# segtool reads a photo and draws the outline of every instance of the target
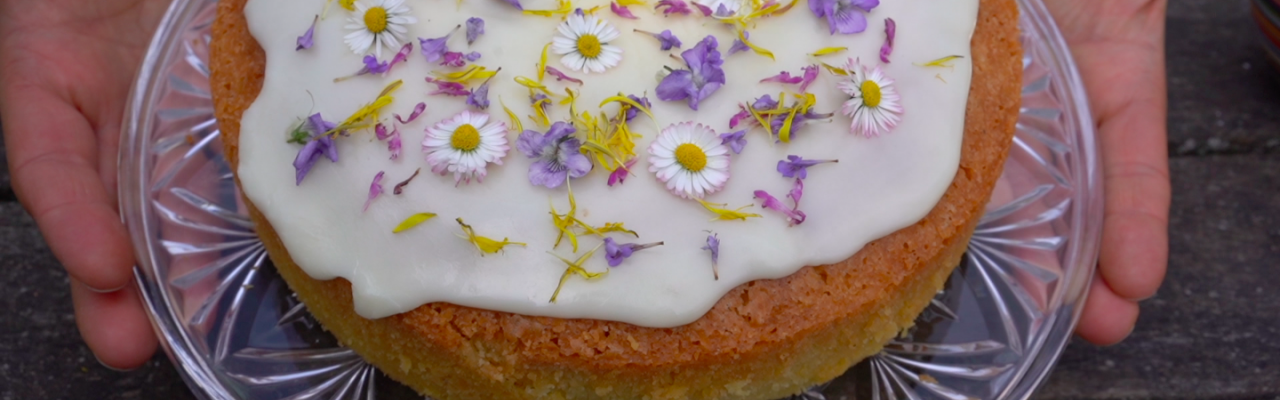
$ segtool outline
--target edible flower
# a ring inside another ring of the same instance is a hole
[[[435,213],[415,213],[404,220],[393,229],[392,233],[399,233],[420,225],[420,224],[437,216]]]
[[[728,56],[739,52],[750,50],[751,49],[747,45],[743,39],[749,39],[750,33],[743,30],[743,38],[736,38],[728,51]]]
[[[448,51],[443,54],[440,65],[444,66],[459,67],[465,66],[467,62],[473,62],[479,59],[481,55],[477,52],[465,53]]]
[[[514,7],[518,10],[524,11],[522,4],[518,1],[520,0],[505,0],[506,2]]]
[[[616,2],[610,2],[610,8],[613,13],[623,18],[632,19],[639,19],[625,6],[620,5]]]
[[[739,12],[743,5],[743,0],[691,0],[697,6],[705,7],[708,10],[715,10],[712,14],[718,17],[726,17],[731,16]]]
[[[720,134],[721,143],[729,146],[735,154],[741,154],[742,151],[747,143],[745,136],[747,130],[740,130],[738,131]]]
[[[465,34],[468,45],[471,45],[479,36],[485,32],[484,29],[485,24],[483,19],[476,17],[471,17],[466,22],[466,29]]]
[[[763,79],[759,82],[774,82],[786,84],[800,84],[800,92],[804,92],[807,88],[818,76],[818,64],[802,67],[803,74],[799,76],[793,76],[787,71],[782,71],[777,75]]]
[[[554,303],[567,279],[574,274],[581,276],[585,279],[592,280],[601,278],[607,274],[608,270],[600,272],[594,273],[586,271],[582,265],[604,244],[601,244],[580,256],[576,260],[571,261],[554,253],[548,252],[559,259],[567,265],[567,268],[562,275],[556,288],[551,297],[550,302]]]
[[[700,249],[710,251],[715,280],[718,280],[718,260],[720,241],[718,238],[718,234],[710,233],[706,240],[706,245]]]
[[[894,86],[894,80],[883,73],[879,65],[871,69],[850,58],[844,67],[847,74],[837,85],[840,90],[849,95],[850,99],[843,103],[842,113],[852,118],[850,128],[852,133],[859,134],[868,137],[875,137],[893,130],[900,121],[903,110],[899,97]]]
[[[427,39],[419,38],[420,46],[420,52],[425,56],[427,63],[433,63],[442,58],[449,51],[447,43],[448,39],[461,27],[458,25],[446,35],[441,37]]]
[[[403,118],[398,114],[393,114],[394,118],[401,124],[407,124],[415,120],[425,112],[426,106],[426,102],[419,102],[407,118]]]
[[[563,122],[555,122],[545,134],[530,130],[524,131],[517,140],[516,148],[528,157],[536,160],[530,165],[528,175],[531,184],[554,188],[559,186],[571,178],[578,178],[586,175],[591,170],[592,165],[588,157],[580,151],[581,141],[572,135],[576,130],[571,124]]]
[[[798,209],[801,199],[803,195],[803,179],[797,178],[794,185],[792,189],[787,196],[793,200],[794,208]]]
[[[722,220],[740,220],[745,221],[749,218],[758,217],[762,215],[742,211],[743,209],[751,207],[752,205],[743,206],[733,210],[727,209],[727,204],[719,203],[710,203],[700,199],[696,200],[706,209],[717,215],[711,221]]]
[[[567,76],[566,74],[553,67],[548,66],[545,68],[545,72],[555,77],[557,81],[568,81],[576,83],[580,85],[584,83],[583,81],[572,77]]]
[[[785,206],[777,199],[763,190],[758,190],[754,191],[754,197],[764,200],[763,201],[762,207],[779,212],[786,216],[790,226],[798,225],[804,222],[806,214],[796,208],[789,208]]]
[[[317,113],[310,116],[303,125],[305,130],[310,132],[310,137],[297,155],[293,163],[296,171],[296,185],[300,185],[301,182],[321,156],[325,156],[333,162],[338,162],[338,154],[333,137],[324,133],[335,128],[336,124],[323,120],[321,114]]]
[[[580,9],[576,9],[567,19],[557,26],[559,35],[553,38],[552,49],[556,54],[563,55],[560,62],[570,69],[586,73],[592,72],[601,73],[619,64],[622,59],[623,49],[608,43],[621,35],[611,24],[593,15],[587,15]]]
[[[417,22],[416,18],[410,15],[410,9],[404,4],[404,0],[357,0],[354,4],[354,14],[349,20],[345,27],[352,31],[345,36],[344,40],[355,54],[367,54],[371,48],[379,59],[383,48],[392,49],[399,47],[407,30],[406,26]]]
[[[402,194],[403,188],[409,184],[412,180],[418,176],[421,171],[421,168],[418,168],[410,177],[401,182],[396,184],[393,188],[393,194],[398,195]]]
[[[485,110],[489,107],[490,103],[488,99],[489,80],[487,80],[471,92],[466,99],[466,104],[481,110]]]
[[[381,195],[384,191],[381,182],[386,171],[379,171],[374,177],[369,189],[369,194],[362,210],[362,212],[366,212],[372,201]]]
[[[630,257],[635,252],[649,248],[663,245],[665,242],[657,242],[642,244],[631,243],[619,244],[611,238],[605,238],[604,242],[605,254],[607,262],[610,267],[617,267],[626,259]]]
[[[632,167],[637,163],[637,159],[633,158],[625,163],[623,168],[617,168],[611,172],[608,178],[607,186],[613,186],[616,184],[623,184]]]
[[[729,168],[730,163],[729,150],[721,141],[720,137],[709,127],[693,122],[685,122],[671,125],[661,131],[649,148],[649,170],[655,173],[658,179],[666,184],[667,189],[672,193],[685,199],[701,199],[707,194],[714,193],[722,189],[730,177]]]
[[[664,16],[669,16],[673,14],[688,15],[692,12],[687,3],[682,0],[661,0],[656,3],[655,9],[663,13]]]
[[[681,56],[689,69],[675,70],[663,78],[656,90],[658,97],[665,101],[675,101],[687,99],[690,109],[697,110],[699,102],[709,96],[725,84],[725,75],[721,67],[723,61],[717,47],[717,42],[714,36],[709,35],[691,49],[682,52]]]
[[[314,31],[320,15],[316,15],[308,30],[301,36],[297,37],[297,46],[295,50],[298,51],[311,48],[313,44]]]
[[[879,4],[879,0],[809,0],[809,6],[812,12],[818,17],[826,17],[829,25],[829,33],[833,35],[837,33],[848,34],[863,32],[868,24],[864,13],[868,13]]]
[[[487,174],[486,167],[488,163],[501,164],[509,148],[506,136],[507,130],[506,123],[491,121],[488,114],[465,110],[455,116],[440,122],[426,130],[426,136],[422,143],[427,162],[435,173],[443,175],[453,171],[455,183],[468,182],[473,178],[482,181]]]
[[[665,30],[660,33],[655,33],[637,29],[634,30],[634,32],[645,34],[653,37],[658,40],[662,51],[666,51],[675,48],[680,48],[682,45],[681,41],[669,30]]]
[[[477,235],[471,226],[463,222],[462,218],[456,218],[456,222],[460,225],[466,236],[460,235],[458,236],[466,239],[475,245],[482,253],[496,253],[502,250],[505,246],[514,245],[526,246],[526,244],[519,242],[511,242],[508,238],[504,237],[501,242],[482,236]]]
[[[625,115],[626,115],[625,120],[629,122],[637,116],[642,109],[647,110],[652,108],[651,102],[645,97],[633,95],[629,95],[626,97],[642,107],[627,107]]]
[[[807,178],[807,168],[824,163],[838,163],[838,160],[808,160],[804,159],[800,156],[794,155],[788,155],[786,160],[780,160],[777,165],[777,171],[781,173],[784,177],[803,179]]]
[[[885,18],[885,25],[886,39],[880,50],[880,60],[885,63],[890,63],[889,57],[891,54],[893,49],[893,45],[896,33],[896,22],[891,18]]]
[[[426,81],[434,84],[438,87],[436,90],[428,93],[430,95],[436,95],[441,94],[451,96],[469,96],[471,92],[463,84],[456,82],[451,82],[427,77]]]
[[[375,134],[378,140],[388,140],[388,149],[391,154],[390,159],[394,160],[399,158],[401,150],[401,142],[400,135],[398,131],[398,127],[395,127],[389,132],[384,124],[378,123],[375,127]]]

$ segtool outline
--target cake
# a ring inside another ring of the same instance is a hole
[[[437,399],[721,399],[775,399],[834,378],[908,328],[958,263],[1001,170],[1017,117],[1021,59],[1013,1],[811,1],[807,4],[716,0],[591,2],[465,0],[461,2],[230,0],[220,2],[211,45],[211,82],[225,149],[259,233],[279,272],[327,330],[392,378]]]

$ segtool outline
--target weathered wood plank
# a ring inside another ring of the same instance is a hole
[[[1176,158],[1171,164],[1175,197],[1170,218],[1171,259],[1167,279],[1157,296],[1142,303],[1142,312],[1136,330],[1124,343],[1103,349],[1077,340],[1066,349],[1054,373],[1039,395],[1046,399],[1272,397],[1280,395],[1280,278],[1280,199],[1275,190],[1280,187],[1280,156],[1272,155]]]

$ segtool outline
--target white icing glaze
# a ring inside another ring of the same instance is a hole
[[[607,172],[601,167],[573,183],[581,219],[591,223],[623,222],[641,236],[611,234],[622,243],[664,241],[666,245],[638,252],[616,269],[607,267],[601,250],[585,266],[590,271],[610,270],[605,278],[590,282],[571,276],[554,304],[548,302],[566,265],[549,253],[557,233],[548,214],[550,202],[562,213],[568,208],[565,188],[534,187],[526,178],[531,161],[513,148],[518,132],[508,133],[513,146],[503,165],[489,165],[485,182],[454,186],[453,176],[432,175],[419,147],[426,128],[465,109],[461,98],[424,95],[435,88],[424,81],[430,68],[416,48],[408,63],[396,67],[388,77],[362,76],[335,84],[332,79],[358,71],[361,61],[342,41],[347,11],[334,6],[316,28],[313,49],[295,52],[295,41],[325,2],[313,0],[251,0],[245,8],[251,30],[267,54],[266,81],[258,99],[243,115],[238,173],[246,195],[267,217],[298,264],[315,279],[347,278],[352,284],[356,312],[368,318],[386,317],[435,301],[531,315],[612,320],[653,327],[671,327],[694,321],[731,289],[750,280],[784,277],[804,266],[838,262],[849,257],[867,243],[918,221],[937,203],[956,173],[971,69],[969,43],[976,22],[977,0],[886,0],[869,14],[866,33],[830,36],[825,20],[814,17],[803,1],[783,16],[760,20],[750,32],[753,42],[777,54],[776,63],[751,52],[726,55],[734,34],[723,25],[695,16],[663,16],[643,7],[630,7],[640,20],[624,20],[608,11],[608,1],[575,2],[578,7],[604,6],[598,13],[623,33],[614,43],[625,49],[621,65],[602,74],[569,73],[586,81],[578,104],[583,111],[618,93],[648,94],[661,127],[695,118],[724,133],[738,103],[796,87],[756,81],[784,70],[796,73],[812,59],[804,55],[823,47],[844,46],[850,51],[823,60],[839,66],[847,56],[877,63],[886,16],[897,21],[896,47],[884,72],[895,80],[905,111],[903,123],[886,136],[870,139],[849,134],[849,118],[838,115],[830,122],[812,122],[789,144],[773,143],[760,128],[748,132],[749,144],[733,161],[727,187],[707,200],[736,207],[754,203],[752,191],[764,189],[783,201],[793,182],[776,172],[776,163],[790,154],[841,161],[810,168],[801,208],[809,215],[805,224],[788,228],[784,216],[755,206],[750,210],[765,216],[745,221],[708,221],[713,216],[697,203],[673,196],[647,169],[645,149],[658,132],[645,116],[633,122],[641,162],[622,186],[606,187]],[[553,37],[558,19],[522,15],[501,0],[407,1],[419,21],[410,27],[409,37],[438,38],[474,15],[484,18],[487,32],[468,48],[461,30],[449,41],[450,49],[483,53],[477,64],[503,70],[491,85],[491,117],[507,122],[499,98],[521,116],[532,115],[526,89],[511,81],[515,75],[535,77],[540,50]],[[405,81],[388,111],[407,115],[418,101],[429,102],[425,116],[402,128],[404,156],[390,162],[386,145],[364,132],[338,140],[340,162],[319,161],[302,184],[295,187],[292,161],[300,147],[285,142],[286,132],[301,118],[318,111],[333,122],[345,118],[397,78]],[[673,31],[688,49],[709,33],[718,37],[728,84],[702,102],[696,114],[682,102],[662,102],[653,95],[660,66],[684,67],[659,50],[657,40],[631,30]],[[481,235],[529,243],[484,256],[461,237],[455,217],[461,217]],[[818,96],[817,112],[835,112],[847,97],[835,88],[837,77],[825,72],[809,90]],[[709,252],[702,250],[708,230],[720,234],[719,280],[713,280]],[[390,233],[401,220],[416,212],[436,212],[440,216],[404,233]],[[373,175],[384,169],[386,193],[361,213]],[[424,171],[399,195],[391,195],[391,187],[420,168]],[[919,66],[947,55],[963,55],[951,68]],[[554,9],[550,0],[525,0],[525,9]],[[600,243],[599,237],[583,237],[579,255]],[[571,260],[577,257],[565,242],[553,252]],[[559,94],[565,85],[548,77],[548,84]],[[565,118],[565,107],[556,106],[554,117]],[[559,68],[559,57],[552,54],[548,63]]]

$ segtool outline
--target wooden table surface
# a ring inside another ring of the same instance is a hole
[[[1172,0],[1169,11],[1167,38],[1170,105],[1168,145],[1174,197],[1171,215],[1169,273],[1158,295],[1145,302],[1135,331],[1127,341],[1104,349],[1073,339],[1052,375],[1036,395],[1040,398],[1280,398],[1280,75],[1266,60],[1245,0]],[[139,370],[119,373],[100,366],[81,341],[74,322],[66,274],[49,252],[32,220],[14,197],[0,140],[0,277],[6,290],[0,292],[0,399],[193,399],[171,362],[161,353]]]

